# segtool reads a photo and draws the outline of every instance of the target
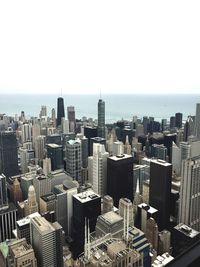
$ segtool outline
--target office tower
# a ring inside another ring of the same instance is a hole
[[[124,153],[124,147],[123,142],[119,141],[117,141],[113,143],[113,154],[114,156],[123,155]]]
[[[105,137],[105,102],[101,99],[99,99],[98,104],[98,137],[106,138]]]
[[[6,178],[2,173],[0,176],[0,211],[8,209],[9,205],[8,206],[7,190]]]
[[[160,231],[169,227],[170,209],[170,198],[171,190],[172,168],[172,164],[166,162],[161,160],[151,160],[150,167],[150,183],[149,202],[151,206],[158,210],[158,218],[157,223]]]
[[[103,209],[102,214],[106,213],[110,211],[113,211],[114,207],[114,205],[112,197],[108,196],[110,195],[105,195],[103,198]]]
[[[47,157],[51,159],[51,165],[52,171],[56,170],[57,169],[62,169],[64,165],[63,162],[63,147],[60,145],[55,144],[51,143],[53,144],[48,144],[47,147]]]
[[[175,114],[175,126],[178,128],[182,128],[182,120],[183,114],[179,112]]]
[[[52,126],[55,127],[56,127],[56,113],[54,107],[51,111],[51,116]]]
[[[21,169],[21,173],[27,173],[28,171],[28,150],[23,148],[19,148],[20,161]]]
[[[131,155],[132,150],[131,147],[130,142],[129,144],[128,134],[126,137],[126,141],[124,147],[124,153],[130,155]]]
[[[64,181],[63,184],[57,185],[54,187],[53,192],[55,193],[56,197],[56,219],[61,226],[62,226],[66,236],[71,237],[72,235],[72,225],[73,205],[73,195],[77,194],[78,190],[77,189],[77,185],[75,182],[71,181],[67,180],[69,181]]]
[[[198,159],[190,159],[182,162],[182,169],[181,174],[182,178],[180,195],[179,214],[179,222],[187,225],[198,231],[200,231],[200,189],[198,185],[200,177],[200,160]]]
[[[27,199],[28,197],[28,190],[31,184],[32,186],[33,184],[33,177],[37,175],[35,174],[34,174],[30,172],[31,173],[27,173],[21,176],[21,187],[23,200]]]
[[[176,120],[175,116],[171,116],[170,119],[170,127],[171,129],[175,127],[176,127]]]
[[[35,190],[34,186],[31,185],[29,188],[28,195],[27,203],[26,201],[24,207],[25,216],[27,216],[33,213],[38,212],[38,204],[36,198]]]
[[[46,144],[53,144],[62,145],[62,135],[57,133],[54,133],[47,135],[46,140]]]
[[[145,236],[144,232],[143,232],[135,227],[133,226],[129,226],[128,231],[129,238],[131,247],[141,254],[142,254],[143,258],[143,266],[145,267],[147,267],[151,266],[150,261],[151,263],[151,259],[149,254],[150,250],[150,245],[146,237]]]
[[[22,143],[29,141],[33,140],[32,139],[32,124],[24,123],[26,124],[22,124],[21,126],[22,134]]]
[[[15,178],[11,189],[11,199],[15,205],[16,203],[17,205],[18,200],[20,203],[22,200],[22,191],[20,185],[20,184],[17,178]]]
[[[195,135],[194,134],[194,122],[192,118],[192,116],[188,116],[186,123],[185,121],[184,130],[184,140],[185,142],[189,141],[189,136]]]
[[[47,116],[47,107],[43,105],[41,106],[40,117]]]
[[[112,155],[113,153],[113,148],[114,138],[112,133],[111,133],[109,138],[106,142],[106,149],[109,153],[109,155]]]
[[[92,178],[93,189],[96,193],[102,196],[103,196],[106,194],[107,190],[107,158],[109,157],[109,153],[105,151],[105,146],[97,143],[94,143],[93,146],[93,165],[92,163],[93,169],[93,180]]]
[[[40,126],[40,125],[38,121],[35,121],[33,125],[32,126],[32,138],[33,146],[35,146],[35,140],[40,134],[40,129],[41,131]]]
[[[133,222],[133,204],[129,199],[125,198],[121,198],[119,201],[119,214],[124,220],[125,225],[128,222],[130,224],[134,223]]]
[[[171,249],[171,232],[167,230],[164,230],[160,232],[159,235],[159,252],[158,250],[159,255],[160,255],[166,252],[170,253]]]
[[[64,116],[65,118],[64,105],[64,99],[61,97],[60,96],[57,100],[57,127],[61,125],[61,120]]]
[[[18,239],[11,242],[8,246],[8,254],[7,259],[8,267],[32,267],[37,267],[37,264],[33,248],[26,242],[25,238],[21,239]]]
[[[167,119],[162,119],[161,124],[161,130],[162,132],[166,130],[167,126]]]
[[[109,211],[109,212],[103,214],[99,216],[98,215],[95,231],[95,235],[97,238],[100,237],[104,236],[107,234],[111,233],[113,238],[121,238],[123,237],[124,225],[123,217],[119,215],[113,211]]]
[[[62,133],[65,134],[69,134],[70,130],[69,129],[69,120],[67,120],[64,118],[63,117],[61,121],[61,125]]]
[[[85,128],[84,126],[84,135],[87,139],[88,137],[88,152],[90,155],[90,139],[93,137],[97,137],[97,127],[86,126]]]
[[[36,198],[37,202],[39,202],[40,197],[44,195],[49,194],[51,191],[51,185],[52,177],[47,176],[43,175],[36,175],[38,176],[34,177],[33,182],[34,190],[35,188]]]
[[[53,192],[49,193],[40,197],[39,202],[39,206],[40,214],[45,214],[43,213],[48,212],[55,211],[56,207],[56,196]]]
[[[0,173],[3,173],[7,178],[11,176],[17,175],[19,171],[18,170],[18,164],[17,145],[16,134],[13,132],[8,131],[6,132],[0,132]]]
[[[87,139],[84,135],[81,139],[81,152],[82,162],[82,166],[83,168],[87,168],[88,166],[88,137]]]
[[[69,128],[70,132],[75,132],[75,124],[76,126],[75,122],[76,124],[75,117],[75,110],[74,106],[69,106],[68,108],[67,106],[67,111],[69,124]]]
[[[181,167],[181,150],[173,141],[172,150],[172,160],[173,174],[175,171],[176,175],[180,176],[178,175],[180,175]]]
[[[31,243],[35,252],[35,253],[37,260],[37,265],[41,267],[48,267],[52,266],[57,267],[63,267],[63,258],[62,235],[62,228],[57,222],[53,223],[49,223],[45,218],[41,217],[35,217],[31,219]]]
[[[144,129],[144,134],[146,135],[148,132],[148,130],[149,118],[146,116],[143,117],[143,122],[142,122]]]
[[[46,177],[51,171],[51,159],[50,158],[47,158],[43,159],[43,172]]]
[[[16,229],[17,211],[17,209],[14,205],[13,203],[9,203],[9,207],[5,210],[0,210],[0,243],[7,239],[11,239],[13,235],[12,231],[15,229]]]
[[[129,155],[123,154],[125,155],[117,156],[112,156],[108,158],[107,163],[107,193],[112,197],[114,201],[114,205],[118,207],[119,201],[119,199],[124,197],[129,199],[133,202],[133,157]]]
[[[41,216],[38,212],[34,212],[36,213],[33,213],[19,220],[18,219],[16,223],[17,237],[18,239],[25,238],[28,244],[30,244],[30,224],[31,218],[33,218],[37,216],[37,217],[41,217]]]
[[[164,146],[167,147],[167,153],[169,160],[170,164],[171,162],[171,158],[172,148],[173,142],[176,143],[177,136],[176,132],[175,134],[165,134],[164,137]]]
[[[157,223],[158,215],[158,210],[153,207],[150,206],[145,203],[140,203],[138,206],[137,214],[137,218],[135,222],[135,226],[139,228],[145,233],[146,233],[147,224],[147,220],[150,218],[154,218]]]
[[[135,135],[137,137],[145,135],[144,134],[144,128],[143,124],[139,124],[136,126],[136,130]]]
[[[93,190],[89,190],[75,195],[73,195],[73,217],[72,221],[73,229],[73,241],[74,239],[72,251],[73,253],[73,257],[76,258],[83,252],[84,248],[84,244],[85,236],[84,231],[85,221],[89,221],[89,226],[90,232],[94,232],[97,219],[97,218],[101,213],[101,198],[99,195],[95,194]]]
[[[153,220],[155,219],[151,217],[147,220],[146,227],[146,236],[149,242],[156,251],[158,251],[158,226],[155,220]]]
[[[47,136],[41,135],[40,135],[36,137],[35,140],[35,158],[41,161],[42,160],[44,159],[45,153],[46,137]]]
[[[172,233],[172,243],[173,251],[172,255],[175,257],[176,257],[187,250],[192,246],[198,241],[200,240],[200,232],[193,229],[194,228],[189,227],[185,224],[183,223],[181,223],[179,224],[173,228]],[[194,266],[196,265],[192,265],[190,266]]]
[[[81,167],[82,163],[81,154],[81,142],[78,138],[77,140],[71,140],[67,141],[65,148],[65,153],[66,171],[67,173],[76,180],[81,183]]]
[[[101,137],[94,137],[90,138],[90,148],[89,155],[92,156],[93,154],[93,144],[98,143],[98,144],[102,144],[102,145],[106,146],[106,139]]]
[[[200,103],[197,103],[196,106],[196,110],[195,125],[195,134],[199,140],[200,138]]]
[[[161,145],[157,144],[153,144],[151,148],[151,157],[153,157],[163,160],[165,160],[166,162],[167,158],[167,149],[162,143]]]

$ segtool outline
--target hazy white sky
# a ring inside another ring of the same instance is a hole
[[[53,93],[58,94],[62,88],[63,93],[94,93],[98,95],[100,88],[103,94],[110,93],[200,93],[200,1],[154,0],[123,1],[113,0],[104,0],[98,1],[94,0],[46,1],[42,0],[26,1],[13,0],[0,1],[0,93]]]

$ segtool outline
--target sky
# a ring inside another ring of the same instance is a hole
[[[103,94],[158,93],[168,94],[173,93],[200,93],[200,1],[154,0],[124,1],[112,0],[89,0],[53,1],[49,0],[17,1],[6,0],[8,1],[0,1],[0,93],[28,93],[57,94],[61,92],[65,94],[99,94],[100,90]]]

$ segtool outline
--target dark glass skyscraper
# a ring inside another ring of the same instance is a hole
[[[114,201],[114,205],[118,207],[120,197],[121,198],[127,198],[133,201],[133,157],[125,154],[126,155],[116,156],[112,156],[108,158],[107,163],[107,193],[112,197]]]
[[[18,165],[17,146],[17,141],[15,132],[6,131],[4,132],[0,132],[0,173],[3,173],[7,178],[18,174]]]
[[[98,137],[106,138],[105,137],[105,102],[101,99],[99,99],[98,104]]]
[[[6,178],[3,174],[1,175],[0,176],[0,211],[8,208],[9,207],[8,204],[7,191]]]
[[[151,160],[150,167],[150,184],[149,199],[149,203],[150,205],[158,210],[158,219],[157,223],[160,231],[169,227],[170,211],[170,200],[171,190],[172,168],[172,164],[162,160]]]
[[[62,117],[65,117],[64,106],[64,99],[61,97],[60,96],[57,100],[57,126],[61,125],[61,121]]]

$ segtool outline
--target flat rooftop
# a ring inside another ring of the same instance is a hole
[[[151,159],[151,162],[156,163],[163,166],[171,166],[172,164],[160,159]]]
[[[73,195],[73,197],[80,201],[81,203],[85,203],[94,199],[99,198],[100,198],[100,195],[96,194],[93,190],[87,190],[89,191],[84,191],[84,192]]]
[[[114,224],[118,222],[123,220],[123,218],[119,215],[113,211],[110,211],[100,216],[103,218],[104,222],[105,221],[109,224]]]
[[[188,226],[182,223],[179,224],[173,228],[179,231],[187,236],[191,238],[193,238],[200,234],[200,232],[199,232]]]
[[[110,159],[114,161],[118,161],[126,159],[133,158],[131,155],[125,154],[121,154],[123,155],[111,156],[107,159]]]

